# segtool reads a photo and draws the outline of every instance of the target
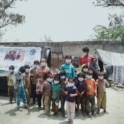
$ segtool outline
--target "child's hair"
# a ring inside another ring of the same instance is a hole
[[[49,72],[45,74],[44,73],[43,80],[45,80],[51,75],[53,75]]]
[[[85,64],[83,67],[84,68],[88,68],[88,65]]]
[[[84,78],[85,78],[85,76],[81,71],[77,76],[77,77],[81,77],[80,76]]]
[[[74,67],[78,68],[79,66],[75,61],[73,64]]]
[[[64,76],[66,75],[66,71],[62,70],[61,72],[60,70],[59,76],[65,75]]]
[[[20,72],[23,73],[24,73],[26,69],[25,66],[21,66],[19,69]]]
[[[37,60],[36,61],[35,59],[34,64],[36,63],[39,64],[41,63]]]
[[[72,56],[71,55],[67,55],[66,54],[65,59],[70,58],[68,59],[72,59]]]
[[[87,74],[92,75],[93,73],[93,71],[89,70],[87,73]]]
[[[98,58],[94,57],[90,60],[93,61],[94,59],[98,60],[96,59]]]
[[[26,70],[27,69],[30,69],[30,66],[29,65],[25,65]]]
[[[82,51],[89,52],[89,48],[88,47],[84,47],[82,50]]]
[[[54,77],[54,79],[57,78],[60,80],[60,78],[59,74],[56,74]]]
[[[14,71],[15,68],[12,64],[11,66],[10,64],[9,69],[13,69]]]
[[[68,81],[71,79],[73,79],[74,82],[74,78],[70,77],[69,76]]]
[[[98,76],[103,76],[107,73],[104,72],[98,72]]]

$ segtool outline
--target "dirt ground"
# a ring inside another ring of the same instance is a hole
[[[0,124],[67,124],[67,118],[63,118],[60,112],[58,117],[53,117],[55,116],[48,117],[44,114],[44,110],[38,111],[37,105],[35,105],[29,108],[28,110],[24,109],[23,110],[22,112],[18,111],[15,103],[11,104],[9,104],[8,99],[8,97],[6,97],[0,96]],[[96,116],[91,118],[85,117],[83,117],[81,113],[80,113],[79,117],[75,117],[74,122],[74,124],[78,124],[82,123],[89,124],[124,124],[124,90],[122,91],[118,91],[111,88],[107,88],[107,109],[109,113],[110,114],[104,114],[102,109],[100,115],[96,115]],[[51,114],[52,116],[52,111]]]

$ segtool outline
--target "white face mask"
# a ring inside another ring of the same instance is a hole
[[[81,78],[78,78],[79,81],[83,81],[85,79]]]
[[[53,79],[52,78],[48,78],[47,81],[49,82],[53,82]]]
[[[64,79],[65,79],[65,76],[62,76],[59,78]]]
[[[54,84],[58,84],[60,82],[55,80],[54,79]]]
[[[12,73],[15,71],[11,69],[10,68],[9,72]]]
[[[88,69],[87,68],[83,68],[84,73],[85,72],[88,72]]]
[[[29,73],[30,71],[30,69],[26,69],[26,73]]]
[[[75,68],[75,71],[79,70],[77,69],[79,68]]]
[[[33,68],[37,68],[39,66],[35,64],[34,63]]]
[[[46,66],[46,62],[41,62],[41,66],[43,67]]]
[[[71,63],[71,59],[67,59],[64,61],[68,64]]]
[[[86,56],[87,54],[87,52],[83,52],[83,56]]]
[[[88,79],[91,79],[92,77],[92,75],[86,75],[87,80]]]
[[[70,87],[74,86],[74,83],[69,83],[68,81],[68,86]]]
[[[103,79],[103,76],[98,76],[99,79]]]

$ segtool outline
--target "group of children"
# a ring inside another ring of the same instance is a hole
[[[96,115],[95,108],[95,96],[97,99],[97,105],[98,109],[97,112],[99,115],[100,111],[101,106],[103,108],[105,113],[107,113],[106,108],[106,88],[107,82],[104,78],[104,73],[99,71],[98,75],[98,79],[94,80],[92,77],[93,73],[91,69],[87,65],[83,65],[81,72],[77,73],[77,67],[79,66],[74,65],[73,67],[71,60],[71,56],[69,56],[69,55],[65,57],[65,64],[61,65],[60,72],[56,74],[52,73],[48,67],[47,68],[47,63],[45,59],[41,59],[41,61],[34,61],[34,68],[30,70],[30,66],[27,65],[20,67],[19,71],[15,74],[14,73],[14,66],[10,66],[9,69],[10,73],[8,76],[8,88],[10,99],[10,103],[12,103],[12,98],[15,91],[16,101],[19,110],[21,110],[20,105],[20,98],[21,96],[26,109],[30,106],[30,99],[31,93],[32,91],[33,103],[34,105],[37,97],[38,107],[38,109],[41,109],[41,100],[43,100],[43,105],[46,115],[50,116],[50,107],[52,107],[52,111],[53,111],[55,116],[59,116],[58,115],[59,110],[61,110],[62,116],[65,117],[65,101],[66,103],[66,107],[68,119],[68,124],[73,124],[73,120],[76,112],[77,117],[79,113],[80,106],[81,104],[81,110],[84,117],[86,116],[91,117],[91,115],[95,116]],[[61,101],[61,106],[59,109],[59,104]]]

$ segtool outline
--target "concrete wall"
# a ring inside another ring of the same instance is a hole
[[[0,45],[11,46],[19,46],[23,47],[28,46],[50,46],[52,51],[52,67],[55,68],[59,68],[62,63],[64,63],[64,56],[67,55],[71,55],[75,57],[73,61],[74,62],[78,62],[79,64],[79,57],[82,56],[82,48],[85,47],[89,47],[90,49],[90,54],[95,55],[95,49],[100,49],[113,52],[124,53],[124,42],[106,42],[102,41],[98,42],[94,41],[95,42],[89,41],[76,41],[74,42],[15,42],[17,43],[13,42],[7,42],[9,43],[3,42],[5,43],[1,42],[0,41]]]

